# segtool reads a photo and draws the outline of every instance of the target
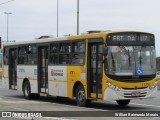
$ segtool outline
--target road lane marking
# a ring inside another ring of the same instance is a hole
[[[160,106],[153,105],[141,104],[135,103],[131,103],[129,104],[138,105],[151,107],[158,107],[159,109]]]

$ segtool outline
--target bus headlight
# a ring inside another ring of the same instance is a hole
[[[106,83],[110,89],[114,90],[119,91],[122,89],[116,86],[111,84],[110,82],[106,81]]]
[[[156,88],[157,84],[157,82],[156,82],[151,86],[149,86],[149,89],[152,90],[155,88]]]

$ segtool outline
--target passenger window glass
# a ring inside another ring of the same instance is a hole
[[[85,43],[86,42],[82,41],[75,42],[77,41],[73,42],[72,47],[72,53],[71,60],[71,64],[76,65],[83,65],[85,60]]]
[[[71,64],[76,65],[80,64],[81,65],[85,64],[84,63],[85,54],[72,54],[72,60]]]
[[[27,54],[27,47],[25,46],[21,47],[19,47],[19,51],[18,54]]]
[[[56,43],[52,44],[51,43],[51,48],[50,49],[51,53],[58,53],[58,44]]]
[[[61,43],[60,46],[60,52],[63,53],[70,53],[71,51],[71,43],[67,43],[69,42],[65,43]]]
[[[37,46],[35,45],[29,45],[25,46],[19,47],[18,56],[18,64],[22,64],[33,65],[37,64]]]
[[[37,63],[37,54],[29,54],[28,57],[28,64],[31,65],[36,65]]]
[[[85,61],[85,41],[79,40],[75,41],[73,41],[61,42],[56,43],[56,42],[51,44],[50,47],[50,55],[49,62],[50,64],[54,64],[59,65],[57,64],[64,65],[83,65]]]
[[[68,54],[60,54],[59,58],[60,56],[59,60],[60,64],[66,65],[64,64],[70,64],[70,55]]]
[[[58,63],[59,58],[58,60],[58,54],[51,54],[50,57],[50,63],[53,64],[58,64],[59,62]]]
[[[72,51],[73,52],[85,52],[85,42],[81,41],[83,42],[73,42]]]
[[[85,52],[85,42],[79,42],[78,45],[79,49],[78,47],[79,51],[80,52]]]
[[[18,64],[27,64],[27,56],[21,55],[23,56],[18,56]]]

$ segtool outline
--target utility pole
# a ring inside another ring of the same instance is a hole
[[[5,15],[6,13],[7,17],[7,43],[8,41],[8,33],[9,29],[8,31],[9,28],[9,24],[8,26],[9,22],[9,15],[13,13],[4,12]]]
[[[79,35],[79,0],[77,0],[77,35]]]
[[[7,43],[8,41],[8,15],[6,11],[5,14],[7,14]],[[0,2],[0,6],[8,3],[13,1],[15,0],[11,0],[1,3]],[[10,12],[9,14],[11,14]]]
[[[58,36],[59,24],[59,1],[57,0],[57,38]]]

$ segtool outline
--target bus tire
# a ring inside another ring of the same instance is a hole
[[[26,99],[31,99],[32,98],[31,89],[29,81],[27,81],[24,83],[23,94]]]
[[[81,85],[79,85],[76,90],[76,97],[77,105],[82,107],[86,107],[90,105],[91,101],[92,100],[86,99],[84,87]]]
[[[130,100],[119,100],[115,101],[117,102],[119,106],[127,106],[130,102]]]

